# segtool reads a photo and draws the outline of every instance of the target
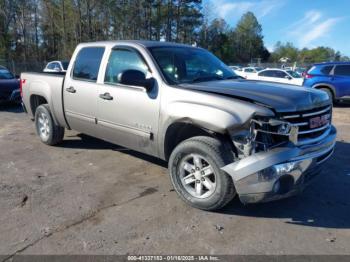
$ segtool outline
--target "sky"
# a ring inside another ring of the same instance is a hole
[[[344,55],[350,56],[350,0],[205,0],[204,3],[207,3],[210,8],[213,18],[224,18],[228,24],[234,27],[242,14],[249,11],[253,12],[262,26],[265,45],[271,52],[277,41],[287,42],[292,42],[296,47],[301,48],[305,47],[310,48],[321,46],[327,46],[339,51]]]

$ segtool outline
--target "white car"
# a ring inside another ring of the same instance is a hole
[[[264,69],[260,67],[245,67],[238,71],[239,70],[234,70],[234,71],[237,75],[241,76],[246,79],[255,79],[256,73]]]
[[[237,71],[242,71],[242,67],[238,66],[229,66],[234,72]]]
[[[44,69],[43,72],[66,72],[66,71],[68,67],[69,61],[51,61],[53,62],[49,62]]]
[[[259,72],[254,76],[251,79],[263,81],[275,82],[279,83],[283,83],[295,85],[302,86],[304,80],[301,75],[291,70],[273,69],[266,69]]]

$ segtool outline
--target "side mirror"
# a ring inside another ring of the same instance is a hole
[[[61,69],[59,67],[55,67],[54,70],[54,71],[59,72],[61,72]]]
[[[293,77],[287,76],[285,76],[285,79],[291,80],[292,78]]]
[[[154,78],[146,79],[146,75],[142,72],[138,70],[127,70],[119,74],[118,79],[119,83],[126,85],[134,86],[138,86],[143,87],[148,91],[150,91],[152,88],[154,84]]]

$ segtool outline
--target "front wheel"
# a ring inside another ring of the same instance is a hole
[[[209,137],[194,137],[181,143],[175,148],[170,157],[169,164],[169,170],[172,183],[176,191],[185,202],[194,207],[205,210],[216,210],[221,208],[233,199],[236,193],[232,178],[219,168],[228,164],[233,161],[232,153],[228,151],[220,140]]]
[[[43,104],[43,105],[38,106],[35,112],[35,125],[37,133],[40,138],[40,140],[44,143],[48,145],[55,145],[59,143],[63,140],[64,134],[64,128],[60,126],[56,125],[52,117],[49,106],[47,104]]]

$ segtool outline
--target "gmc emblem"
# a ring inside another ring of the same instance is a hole
[[[325,114],[327,115],[324,115],[316,117],[309,119],[309,126],[311,129],[316,128],[329,124],[330,118],[330,114]]]

